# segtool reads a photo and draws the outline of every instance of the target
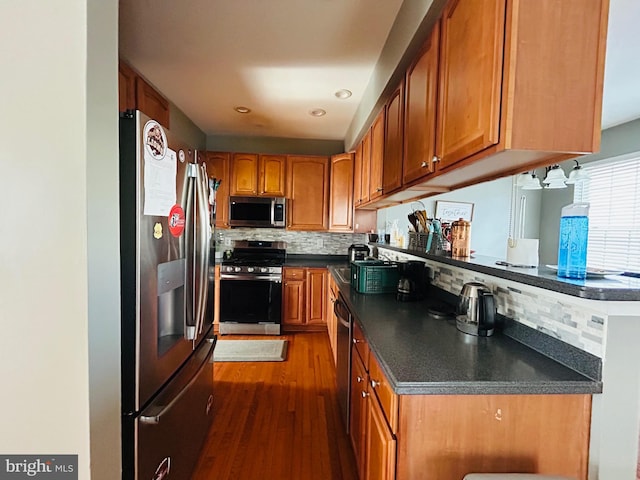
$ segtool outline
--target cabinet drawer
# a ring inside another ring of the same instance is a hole
[[[375,393],[375,397],[379,402],[386,418],[393,433],[395,434],[397,429],[398,400],[398,396],[394,393],[392,388],[389,384],[376,359],[375,356],[371,355],[369,366],[369,374],[371,390]]]
[[[369,348],[363,333],[358,323],[354,321],[353,324],[353,342],[354,346],[360,357],[367,372],[369,371]]]
[[[288,280],[298,279],[300,280],[304,280],[305,278],[305,269],[303,268],[285,268],[284,271],[284,278]]]

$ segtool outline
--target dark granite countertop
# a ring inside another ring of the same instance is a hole
[[[601,393],[603,383],[591,379],[500,333],[487,338],[476,337],[457,331],[454,321],[433,318],[426,312],[426,302],[396,302],[394,294],[363,295],[358,293],[333,273],[340,286],[340,290],[352,314],[361,326],[373,353],[379,362],[396,394],[548,394]]]
[[[297,267],[320,268],[332,266],[348,266],[348,255],[324,255],[302,254],[287,254],[285,263],[285,267]]]
[[[589,278],[585,280],[578,280],[559,278],[554,270],[543,265],[536,268],[520,268],[497,265],[496,261],[503,260],[494,257],[475,255],[468,259],[458,259],[445,256],[432,255],[417,251],[402,249],[383,244],[376,244],[370,243],[370,245],[391,250],[466,269],[549,290],[572,296],[588,299],[608,301],[640,301],[640,278],[618,275],[607,275],[602,278]]]

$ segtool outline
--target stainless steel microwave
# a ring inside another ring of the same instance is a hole
[[[258,197],[236,196],[230,196],[229,223],[231,227],[259,227],[284,228],[286,220],[286,199],[281,197]]]

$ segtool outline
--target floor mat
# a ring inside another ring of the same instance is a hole
[[[214,361],[218,362],[231,361],[241,362],[256,361],[286,361],[288,340],[218,340],[214,352]]]

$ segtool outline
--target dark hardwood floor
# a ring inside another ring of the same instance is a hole
[[[336,396],[335,371],[327,334],[322,333],[299,333],[281,336],[289,340],[287,361],[281,362],[219,362],[214,365],[215,396],[214,405],[215,411],[212,427],[192,479],[241,480],[265,479],[294,480],[357,480],[357,475],[352,451],[341,417]]]

